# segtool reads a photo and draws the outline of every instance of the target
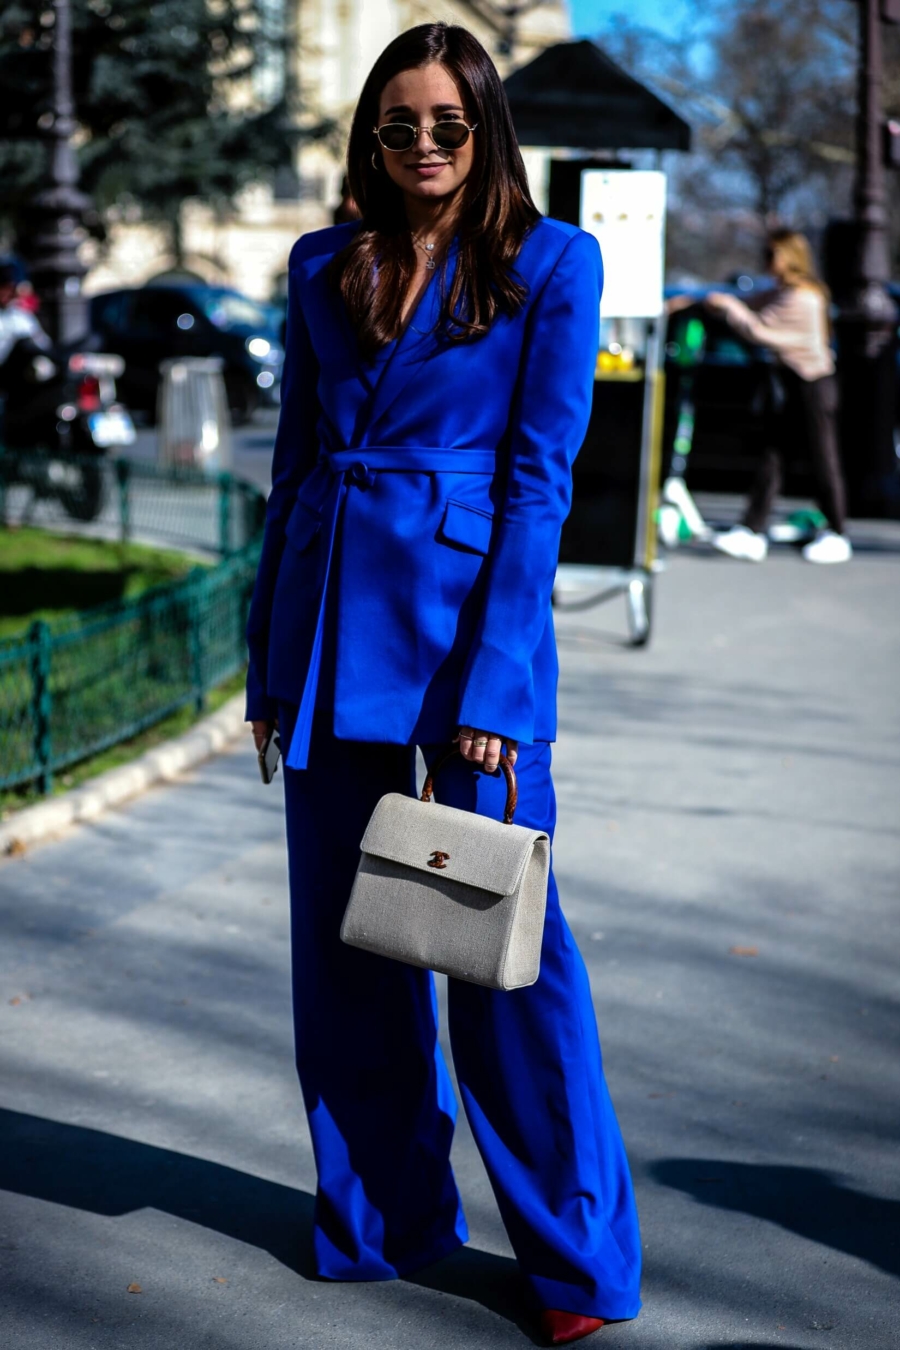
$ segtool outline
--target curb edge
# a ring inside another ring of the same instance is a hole
[[[214,756],[246,731],[244,694],[240,693],[232,697],[216,712],[203,719],[188,731],[147,751],[132,762],[109,770],[84,784],[48,801],[25,808],[0,825],[0,860],[19,856],[26,847],[61,832],[71,825],[95,820],[106,811],[139,795],[156,784],[174,781],[185,771]]]

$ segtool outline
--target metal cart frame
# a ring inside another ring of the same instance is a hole
[[[632,565],[619,567],[560,563],[553,594],[553,606],[561,611],[584,610],[625,596],[630,646],[645,647],[652,633],[654,576],[665,567],[657,558],[657,514],[660,496],[665,380],[662,358],[665,317],[646,319],[647,335],[643,382],[644,390],[641,424],[641,440],[638,470],[639,484],[634,559]],[[600,588],[584,592],[599,582]]]

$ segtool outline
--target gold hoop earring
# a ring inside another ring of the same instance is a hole
[[[375,171],[381,171],[380,167],[376,159],[376,153],[374,150],[372,153],[371,160],[372,166]]]

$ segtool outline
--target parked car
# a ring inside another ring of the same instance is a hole
[[[900,282],[891,282],[887,287],[897,308],[898,318],[898,324],[896,350],[896,362],[897,374],[895,411],[895,449],[900,460]]]
[[[120,382],[121,394],[130,407],[155,416],[160,377],[159,366],[164,359],[182,356],[220,357],[232,420],[237,424],[247,421],[260,404],[278,404],[284,351],[274,311],[227,287],[187,283],[183,284],[150,284],[138,289],[122,289],[94,296],[91,301],[91,327],[100,334],[105,349],[123,356],[126,368]]]

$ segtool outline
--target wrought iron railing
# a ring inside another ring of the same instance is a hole
[[[196,566],[181,580],[152,588],[135,599],[110,603],[50,622],[36,619],[23,634],[0,640],[0,789],[31,783],[46,794],[57,771],[130,737],[189,703],[202,712],[209,690],[240,669],[246,658],[244,627],[259,554],[266,498],[255,486],[226,474],[211,478],[195,472],[164,470],[130,461],[60,460],[38,455],[0,454],[0,526],[25,523],[103,537],[180,546],[215,564]]]

